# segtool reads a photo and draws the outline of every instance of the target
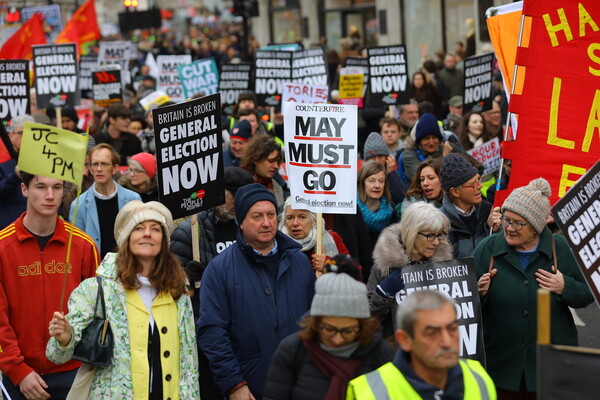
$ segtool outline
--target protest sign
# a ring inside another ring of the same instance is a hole
[[[600,73],[600,11],[600,2],[593,0],[582,0],[575,2],[565,2],[561,0],[527,0],[523,5],[523,13],[531,23],[531,35],[522,40],[528,45],[517,49],[517,64],[526,68],[519,68],[518,74],[525,76],[522,91],[511,95],[509,111],[518,114],[519,127],[516,140],[503,142],[503,158],[512,160],[512,172],[507,189],[497,191],[496,200],[499,204],[514,189],[526,185],[535,178],[542,176],[549,181],[552,191],[550,201],[553,205],[590,168],[600,159],[600,92],[598,84]]]
[[[478,290],[476,272],[473,265],[473,258],[466,258],[462,259],[424,264],[415,264],[404,267],[402,271],[405,288],[396,294],[396,303],[401,304],[405,297],[416,291],[426,289],[439,291],[454,299],[456,303],[457,318],[459,322],[459,330],[460,342],[459,353],[461,357],[479,360],[485,366],[485,353],[484,349],[481,306]]]
[[[26,123],[22,139],[17,168],[30,174],[39,175],[65,180],[80,186],[82,182],[84,164],[87,148],[88,136],[51,126],[35,123]]]
[[[369,67],[369,88],[370,92],[369,101],[370,106],[375,107],[387,107],[391,105],[408,104],[410,99],[408,74],[407,70],[406,51],[404,44],[395,46],[373,47],[367,48]]]
[[[287,82],[283,84],[282,102],[289,102],[287,101],[302,103],[322,104],[327,103],[328,97],[328,86],[311,85],[298,83]]]
[[[221,123],[221,105],[219,93],[201,98],[155,109],[153,115],[156,143],[156,154],[158,165],[159,198],[162,203],[170,209],[175,219],[189,215],[225,203]]]
[[[214,58],[205,58],[183,66],[179,66],[178,69],[180,80],[184,90],[184,95],[186,98],[190,98],[195,95],[201,93],[208,95],[217,93],[219,77],[218,69]]]
[[[107,108],[114,103],[122,103],[122,98],[121,67],[117,63],[112,65],[97,66],[92,68],[93,94],[94,103],[98,106]]]
[[[288,176],[293,208],[307,209],[316,213],[356,213],[357,117],[357,107],[352,105],[303,104],[291,102],[283,103],[284,130]]]
[[[9,120],[16,116],[30,113],[29,80],[29,60],[0,60],[0,120],[5,121]]]
[[[88,55],[81,55],[79,63],[79,86],[81,93],[82,97],[93,98],[92,85],[92,67],[96,67],[98,64],[98,56],[95,54]]]
[[[42,109],[50,107],[61,107],[65,105],[69,105],[74,106],[79,104],[80,100],[80,96],[78,84],[78,65],[77,61],[76,44],[70,44],[48,45],[32,46],[36,93],[37,104],[37,108]]]
[[[250,79],[252,64],[248,62],[243,62],[238,64],[226,63],[221,64],[219,87],[219,91],[221,94],[221,98],[224,105],[236,105],[238,100],[238,95],[242,92],[250,90]]]
[[[585,278],[599,306],[600,304],[600,160],[581,178],[577,182],[552,208],[552,212],[555,221],[565,236]]]
[[[477,147],[466,151],[477,160],[484,166],[484,171],[481,176],[485,176],[498,170],[500,166],[500,160],[501,162],[500,153],[501,153],[499,139],[495,138]]]
[[[111,64],[119,64],[121,67],[121,82],[125,85],[131,83],[131,75],[129,69],[129,62],[135,56],[136,48],[131,41],[101,41],[98,56],[98,65]]]
[[[61,15],[60,5],[56,4],[51,4],[49,5],[29,7],[25,7],[20,10],[22,23],[25,23],[37,13],[40,13],[44,19],[44,23],[51,27],[48,39],[48,43],[53,43],[59,34],[63,30],[62,13]]]
[[[364,102],[364,74],[361,68],[357,67],[345,67],[340,70],[339,79],[339,98],[338,102],[341,104],[352,104],[362,108]]]
[[[276,106],[280,105],[281,96],[283,88],[283,83],[291,81],[292,71],[291,73],[292,52],[288,51],[266,51],[260,50],[256,52],[254,63],[255,71],[255,92],[258,104],[266,106]]]
[[[145,111],[149,109],[151,105],[155,104],[159,106],[171,100],[169,96],[165,93],[161,91],[155,91],[140,99],[139,102],[140,104]]]
[[[323,48],[319,47],[302,51],[294,52],[292,62],[292,76],[291,81],[311,85],[315,85],[328,86],[328,67]]]
[[[493,82],[492,71],[494,58],[493,53],[470,57],[464,60],[464,79],[463,113],[470,111],[476,112],[480,112],[492,109],[492,88]]]
[[[164,92],[170,97],[173,102],[181,102],[188,96],[184,96],[183,88],[179,77],[178,68],[183,65],[190,64],[192,61],[191,55],[170,55],[172,56],[159,55],[157,58],[157,63],[159,70],[157,86],[157,90],[160,90]]]

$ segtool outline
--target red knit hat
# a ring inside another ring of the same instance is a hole
[[[130,160],[136,161],[146,172],[151,180],[155,177],[157,169],[157,163],[156,158],[151,154],[146,152],[142,152],[131,156]]]

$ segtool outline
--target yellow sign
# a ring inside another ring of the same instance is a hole
[[[80,186],[83,178],[83,171],[88,140],[88,136],[51,126],[37,123],[26,123],[22,139],[18,162],[19,169],[27,173],[60,179],[74,183]]]
[[[361,75],[341,75],[339,82],[339,94],[341,99],[354,98],[362,98],[363,94],[363,87],[364,75],[360,74]]]

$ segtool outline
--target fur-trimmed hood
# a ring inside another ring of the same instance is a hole
[[[409,257],[400,235],[400,222],[387,227],[381,232],[374,249],[373,256],[374,264],[373,268],[379,270],[383,277],[387,277],[390,273],[390,269],[405,267],[409,262]],[[439,243],[439,245],[431,260],[433,262],[450,260],[454,258],[452,245],[445,240]]]

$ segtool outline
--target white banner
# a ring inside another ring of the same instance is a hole
[[[134,45],[131,41],[101,41],[98,56],[98,65],[109,64],[120,64],[122,73],[121,76],[121,82],[125,85],[131,83],[131,75],[129,65],[130,60],[134,58],[136,49]]]
[[[499,170],[500,164],[500,155],[501,151],[498,137],[491,140],[482,144],[482,145],[467,151],[467,153],[471,155],[481,163],[482,163],[484,167],[484,171],[482,177]]]
[[[157,89],[163,91],[170,97],[172,101],[177,103],[185,100],[182,83],[181,85],[178,71],[178,67],[183,65],[190,64],[192,61],[191,55],[159,55],[157,58],[157,62],[159,70]]]
[[[318,213],[332,213],[343,214],[356,212],[357,147],[357,107],[353,105],[337,105],[284,102],[283,106],[287,169],[293,209],[305,209]]]
[[[300,103],[325,104],[327,103],[328,95],[328,86],[312,85],[297,83],[287,82],[283,84],[282,102],[286,102],[290,101]]]

